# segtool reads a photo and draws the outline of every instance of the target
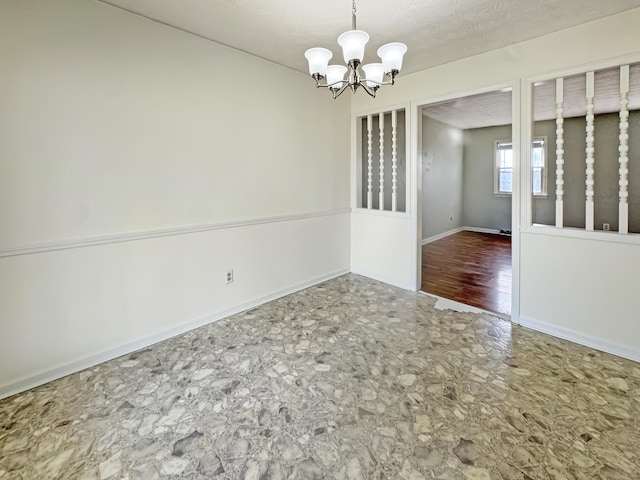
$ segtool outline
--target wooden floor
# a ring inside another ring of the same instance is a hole
[[[509,236],[463,231],[422,246],[422,291],[493,312],[511,315],[511,288],[512,276],[511,253],[511,240]]]

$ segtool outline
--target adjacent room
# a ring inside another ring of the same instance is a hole
[[[424,106],[422,110],[422,237],[421,290],[427,293],[465,304],[500,315],[510,316],[512,299],[511,236],[512,222],[511,207],[513,167],[512,142],[512,89],[506,89],[458,98]]]
[[[0,479],[424,480],[635,479],[640,471],[640,341],[636,272],[640,270],[640,0],[434,1],[393,0],[251,1],[107,0],[1,0],[0,5]],[[466,310],[419,291],[444,272],[442,296],[470,306],[481,296],[490,303]],[[462,287],[451,282],[457,252],[463,256]],[[471,238],[503,243],[502,261],[496,253]],[[422,270],[430,254],[440,272]],[[460,237],[462,245],[442,244]]]

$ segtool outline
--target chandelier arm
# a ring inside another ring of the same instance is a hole
[[[375,83],[377,87],[382,86],[392,85],[394,84],[390,81],[386,82],[378,82],[374,80],[369,80],[365,78],[361,78],[360,81],[360,82],[362,85],[364,81],[365,82]]]
[[[334,100],[338,98],[350,85],[348,82],[343,82],[346,83],[340,90],[336,92],[336,91],[332,89],[333,97]]]
[[[359,82],[360,86],[362,87],[365,92],[373,98],[375,98],[376,94],[376,91],[378,87],[374,87],[373,89],[368,88],[365,83]]]
[[[321,84],[319,80],[316,80],[316,88],[342,88],[342,86],[338,87],[339,84],[348,84],[349,82],[345,80],[338,81],[331,84]]]
[[[345,80],[341,80],[333,83],[332,84],[322,85],[321,86],[329,88],[344,88],[349,85],[349,82]]]
[[[395,85],[395,79],[398,74],[399,74],[399,70],[395,70],[395,69],[388,72],[385,75],[391,78],[390,85]]]

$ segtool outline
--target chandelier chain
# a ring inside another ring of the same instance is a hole
[[[352,0],[352,30],[356,30],[356,0]]]

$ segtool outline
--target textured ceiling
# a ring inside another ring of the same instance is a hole
[[[408,73],[459,59],[543,35],[640,6],[640,0],[359,0],[358,5],[358,28],[368,32],[371,38],[364,62],[376,61],[375,52],[380,45],[392,41],[401,41],[408,45],[403,72]],[[351,0],[101,0],[107,3],[306,73],[307,65],[303,54],[308,47],[321,46],[333,50],[335,63],[343,63],[336,41],[338,34],[351,28]]]
[[[461,129],[477,128],[510,124],[512,120],[511,92],[491,92],[483,94],[469,96],[429,105],[423,108],[423,114],[434,119]],[[595,85],[594,114],[620,112],[619,68],[596,71]],[[578,75],[564,79],[564,117],[582,117],[586,115],[586,84],[585,75]],[[556,119],[555,82],[549,81],[535,86],[533,96],[534,120]],[[630,110],[640,110],[640,63],[630,68],[630,83],[629,106]]]

